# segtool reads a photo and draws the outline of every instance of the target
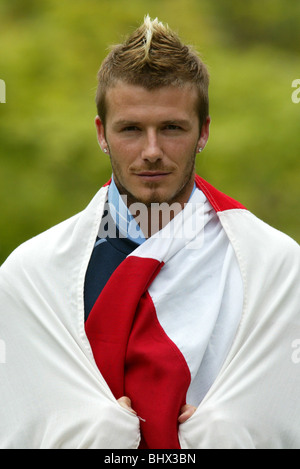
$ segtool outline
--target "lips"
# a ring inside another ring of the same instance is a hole
[[[141,171],[143,172],[136,173],[136,176],[146,181],[150,181],[154,182],[155,181],[159,181],[171,174],[170,172],[154,171]]]
[[[153,177],[157,176],[170,174],[170,172],[156,171],[143,171],[145,172],[140,172],[136,174],[139,176]]]

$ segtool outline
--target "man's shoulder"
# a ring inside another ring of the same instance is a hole
[[[267,247],[268,243],[275,244],[279,250],[284,248],[298,256],[300,255],[300,246],[296,241],[286,234],[262,220],[249,210],[240,202],[225,194],[197,175],[195,179],[197,186],[205,195],[210,203],[218,214],[221,219],[228,229],[233,228],[235,235],[241,234],[245,240],[251,242],[251,240],[255,242],[259,245]]]
[[[195,175],[195,181],[196,185],[204,194],[216,212],[221,212],[234,209],[246,209],[246,207],[242,204],[233,198],[222,192],[209,183],[198,175]]]
[[[16,248],[10,255],[1,267],[1,269],[14,262],[27,261],[34,264],[35,259],[48,259],[55,254],[61,254],[69,250],[71,246],[75,246],[82,241],[83,236],[88,236],[89,232],[93,232],[94,226],[97,225],[99,219],[101,219],[106,191],[103,186],[96,194],[87,206],[83,210],[29,239]]]
[[[60,240],[66,239],[70,236],[79,217],[79,213],[65,220],[64,220],[27,240],[18,246],[8,257],[2,265],[0,269],[2,271],[9,269],[17,270],[23,265],[33,265],[37,262],[41,262],[44,257],[49,257],[49,252],[53,250],[54,246],[58,245]]]
[[[259,272],[268,271],[270,277],[276,276],[282,278],[285,276],[293,277],[294,279],[299,278],[300,270],[300,246],[295,240],[285,233],[270,225],[248,210],[229,210],[218,215],[236,251],[237,255],[246,269],[250,269],[253,275],[259,275]]]

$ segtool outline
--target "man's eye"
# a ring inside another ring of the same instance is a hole
[[[166,126],[165,129],[168,130],[172,130],[170,131],[177,130],[181,130],[181,127],[174,124],[170,124]]]
[[[128,126],[126,127],[125,127],[121,130],[124,132],[128,132],[137,131],[140,129],[136,126]]]

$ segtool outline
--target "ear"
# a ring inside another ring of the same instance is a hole
[[[95,123],[97,134],[97,139],[101,149],[105,152],[107,153],[108,149],[108,145],[105,136],[105,131],[103,123],[98,115],[97,115],[95,119]]]
[[[204,123],[202,124],[200,136],[198,141],[198,145],[197,147],[199,151],[202,151],[206,145],[207,142],[209,137],[209,129],[211,120],[210,117],[207,117]]]

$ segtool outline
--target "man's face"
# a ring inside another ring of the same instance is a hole
[[[115,86],[109,89],[106,96],[107,113],[105,129],[98,116],[96,120],[96,127],[101,148],[109,151],[115,183],[122,195],[127,195],[128,205],[136,201],[144,203],[149,206],[151,203],[176,202],[184,203],[188,201],[194,183],[195,157],[199,147],[204,148],[208,138],[209,126],[209,119],[203,124],[200,136],[199,121],[196,111],[197,93],[195,87],[189,84],[182,87],[164,87],[149,91],[143,87],[131,85],[119,81]]]

